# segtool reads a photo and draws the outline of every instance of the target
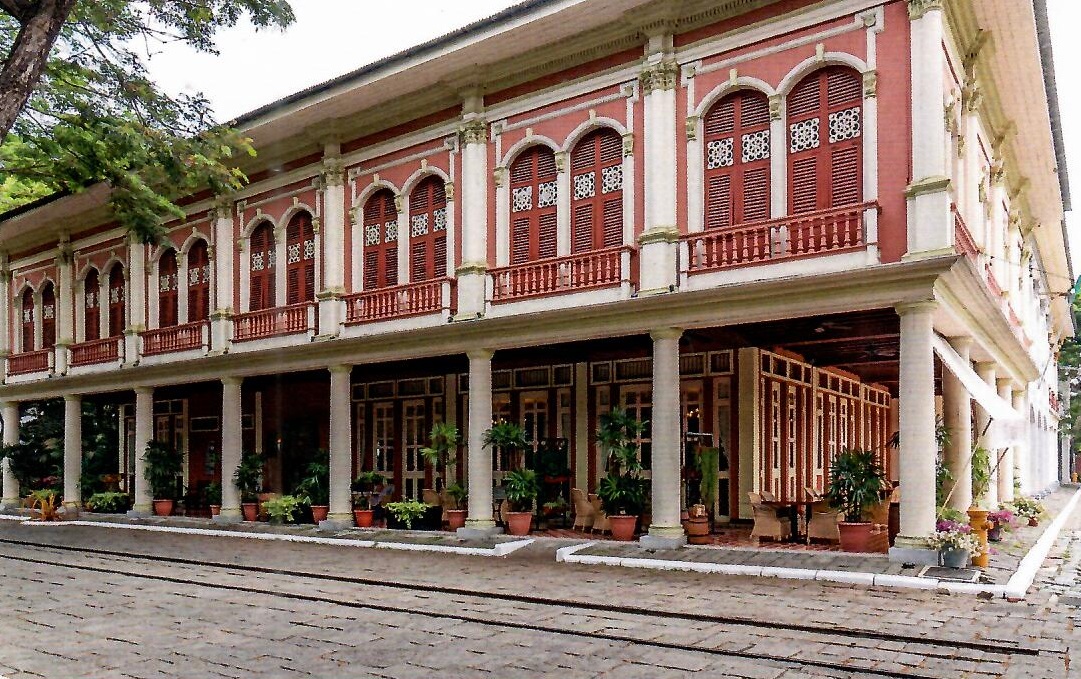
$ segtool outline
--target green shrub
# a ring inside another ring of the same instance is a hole
[[[281,497],[265,501],[262,506],[269,516],[272,522],[277,523],[293,523],[302,503],[301,499],[291,495],[285,495]]]
[[[88,510],[99,513],[119,513],[126,512],[131,506],[130,496],[126,493],[120,492],[103,492],[99,493],[95,493],[86,500],[85,505]]]
[[[397,521],[405,525],[407,529],[411,529],[414,521],[423,517],[429,506],[425,503],[415,500],[405,500],[405,501],[386,503],[386,510],[391,513]]]

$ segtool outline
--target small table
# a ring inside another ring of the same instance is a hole
[[[791,531],[789,542],[800,542],[802,537],[799,531],[799,527],[798,522],[800,513],[798,508],[805,507],[804,515],[808,526],[811,519],[811,511],[815,500],[799,500],[795,501],[763,501],[764,505],[780,510],[784,509],[790,520],[791,524]]]

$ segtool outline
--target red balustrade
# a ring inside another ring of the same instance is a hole
[[[450,308],[454,295],[454,281],[450,279],[438,279],[372,290],[348,295],[343,298],[346,304],[346,324],[355,324],[393,319],[440,312]],[[444,287],[448,290],[447,298],[444,302]]]
[[[207,346],[208,324],[205,320],[163,328],[144,331],[140,333],[142,340],[142,355],[147,356],[158,355],[183,351],[202,349]]]
[[[1000,297],[1003,295],[1003,291],[998,282],[990,262],[986,262],[984,268],[986,281],[992,293],[995,297]]]
[[[234,326],[233,340],[239,342],[295,334],[317,332],[317,318],[315,302],[303,302],[298,304],[245,313],[236,315],[233,320]]]
[[[619,285],[624,280],[623,265],[623,253],[630,253],[630,247],[620,246],[567,256],[491,269],[494,284],[492,302],[500,302]]]
[[[956,205],[952,205],[951,210],[954,219],[955,239],[955,248],[957,252],[968,257],[974,261],[978,258],[979,250],[972,236],[958,210]]]
[[[47,371],[50,367],[50,362],[53,355],[54,349],[49,348],[45,349],[14,354],[8,357],[8,375],[16,375]]]
[[[119,348],[123,337],[110,337],[102,339],[74,344],[70,346],[70,365],[73,367],[119,361]]]
[[[691,234],[682,237],[689,247],[688,273],[696,273],[757,264],[787,259],[801,258],[857,250],[865,247],[864,211],[877,205],[868,203],[824,211],[809,213]]]

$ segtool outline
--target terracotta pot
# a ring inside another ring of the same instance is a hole
[[[175,502],[174,500],[165,500],[153,499],[153,511],[156,516],[166,517],[171,516],[174,510]]]
[[[690,517],[683,521],[683,527],[687,534],[689,543],[694,544],[708,544],[711,540],[708,517]]]
[[[357,527],[366,528],[371,527],[373,524],[374,510],[368,509],[354,509],[354,516]]]
[[[241,505],[242,513],[244,521],[254,522],[258,520],[259,512],[259,503],[242,503]]]
[[[311,509],[314,523],[318,524],[322,521],[327,519],[330,507],[322,505],[312,505]]]
[[[531,512],[508,512],[506,516],[507,527],[509,534],[517,536],[524,536],[530,533],[532,526],[532,520],[533,516]]]
[[[636,515],[613,515],[608,517],[610,523],[611,533],[614,540],[621,541],[629,541],[633,540],[634,535],[638,518]]]
[[[220,515],[221,505],[210,505],[211,516],[216,516]]]
[[[1039,524],[1039,520],[1036,518],[1030,518],[1028,521],[1028,526],[1033,527],[1037,527]]]
[[[447,510],[447,522],[449,530],[456,530],[459,528],[464,527],[468,510]]]
[[[847,552],[869,552],[871,531],[873,524],[869,522],[860,522],[856,523],[842,522],[838,524],[841,550]]]

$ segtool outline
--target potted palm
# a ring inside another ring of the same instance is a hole
[[[522,536],[527,535],[531,532],[533,513],[533,504],[539,492],[539,486],[536,474],[532,469],[517,469],[507,474],[504,480],[504,487],[507,500],[510,504],[510,510],[506,518],[508,531],[511,535]]]
[[[360,474],[354,482],[352,488],[354,492],[353,497],[353,504],[354,516],[357,527],[369,527],[373,525],[374,512],[370,504],[373,491],[376,487],[385,483],[386,477],[376,471],[368,471]]]
[[[183,459],[181,453],[161,441],[151,440],[147,445],[143,455],[143,460],[145,464],[145,476],[153,495],[153,502],[154,514],[158,516],[171,516],[174,510],[177,491],[177,480],[183,472]]]
[[[710,538],[713,509],[716,500],[720,452],[718,448],[712,447],[700,447],[693,456],[697,474],[699,497],[701,504],[692,507],[684,524],[684,528],[688,536],[688,541],[692,544],[708,544]]]
[[[647,423],[636,419],[623,410],[618,408],[601,416],[597,438],[602,450],[607,454],[607,475],[598,486],[598,495],[609,520],[613,539],[627,541],[633,539],[639,517],[645,509],[647,498],[647,483],[641,476],[642,469],[637,442]]]
[[[220,515],[222,499],[222,488],[220,483],[212,482],[206,487],[205,494],[207,503],[209,506],[212,517]]]
[[[240,463],[234,473],[233,480],[241,495],[241,507],[244,521],[257,521],[259,513],[258,494],[260,487],[263,471],[264,461],[261,455],[247,451],[242,454]]]
[[[879,495],[885,484],[885,476],[873,451],[846,449],[837,455],[830,465],[827,495],[831,505],[842,512],[844,520],[839,524],[840,543],[842,551],[857,552],[868,552],[872,524],[863,520],[865,511],[879,500]]]
[[[494,451],[502,451],[510,459],[509,469],[517,469],[525,467],[524,452],[529,445],[526,439],[524,430],[519,425],[505,421],[501,421],[492,425],[483,435],[482,441],[485,448],[490,448]]]
[[[449,485],[445,490],[446,495],[452,500],[455,508],[447,510],[447,521],[449,530],[456,530],[464,526],[467,515],[467,510],[465,504],[468,495],[467,488],[456,482]]]
[[[302,504],[307,504],[311,509],[313,521],[317,524],[326,519],[329,512],[329,489],[328,485],[329,473],[329,468],[326,451],[320,450],[315,459],[307,464],[306,475],[297,486],[295,494],[300,500]]]

